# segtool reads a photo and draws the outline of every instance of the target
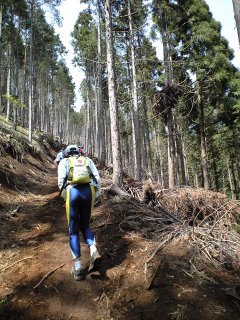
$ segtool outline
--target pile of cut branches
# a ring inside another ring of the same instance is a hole
[[[120,231],[126,233],[135,233],[157,244],[156,248],[152,254],[152,257],[162,248],[173,241],[175,242],[187,241],[189,245],[194,248],[194,252],[198,252],[199,257],[205,261],[211,262],[215,267],[226,267],[233,270],[239,270],[240,266],[240,238],[239,234],[236,230],[237,222],[237,217],[240,211],[240,206],[239,202],[230,200],[222,194],[198,189],[192,189],[188,188],[182,189],[158,191],[155,187],[151,189],[155,193],[153,197],[155,206],[144,203],[145,197],[143,193],[140,201],[139,196],[139,186],[137,186],[137,192],[133,191],[134,187],[131,185],[131,191],[128,198],[120,194],[116,197],[110,199],[106,205],[110,207],[117,216],[122,218],[119,224]],[[134,193],[138,194],[136,198],[133,197]],[[153,259],[148,257],[147,262]]]

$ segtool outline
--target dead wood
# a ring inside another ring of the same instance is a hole
[[[36,290],[43,281],[45,280],[52,274],[57,270],[60,268],[62,268],[65,264],[65,263],[61,265],[48,272],[48,273],[44,275],[42,279],[40,280],[38,284],[33,287],[33,290]]]
[[[175,234],[169,234],[167,238],[157,246],[157,247],[150,256],[145,263],[145,287],[147,290],[151,289],[152,285],[153,282],[157,274],[159,267],[161,263],[161,258],[158,262],[154,269],[154,270],[153,274],[149,277],[148,276],[148,271],[149,267],[148,265],[159,251],[159,250],[163,249],[167,242],[169,242],[173,239],[174,235]]]
[[[31,259],[34,257],[32,256],[28,256],[30,257],[26,257],[15,262],[10,265],[5,267],[1,269],[0,268],[0,272],[4,271],[17,264],[20,262],[21,262],[27,259]]]
[[[154,280],[157,274],[159,268],[161,264],[161,259],[160,259],[155,267],[153,274],[148,278],[147,279],[147,275],[148,271],[145,275],[145,280],[146,278],[145,285],[145,289],[150,290],[152,286]]]
[[[113,195],[113,196],[117,195],[123,197],[130,197],[130,195],[126,192],[114,184],[111,184],[110,187],[107,188],[109,194]]]
[[[121,232],[136,234],[159,244],[158,245],[150,258],[146,256],[145,268],[148,269],[148,265],[157,253],[160,250],[165,246],[168,240],[179,242],[187,239],[189,244],[197,253],[195,258],[203,263],[207,264],[211,263],[215,268],[222,268],[226,267],[236,271],[239,270],[240,260],[240,256],[237,250],[240,246],[240,236],[234,228],[237,223],[237,217],[240,210],[240,203],[227,198],[226,196],[220,193],[202,189],[178,188],[172,190],[164,189],[159,189],[159,184],[154,184],[148,181],[140,189],[139,184],[135,187],[133,182],[123,185],[124,191],[118,187],[112,186],[113,194],[118,195],[110,199],[105,205],[110,208],[116,214],[120,220],[118,226]],[[157,267],[155,267],[156,273],[150,279],[146,276],[148,278],[147,285],[150,288],[157,273]],[[144,201],[146,191],[148,192],[147,199],[151,201]],[[128,192],[128,197],[124,196]]]

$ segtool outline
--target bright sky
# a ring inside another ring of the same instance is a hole
[[[68,51],[68,55],[66,59],[67,66],[70,70],[72,76],[76,86],[76,110],[79,110],[81,106],[81,99],[80,94],[78,91],[81,82],[83,78],[83,73],[79,67],[73,66],[72,61],[74,57],[74,53],[71,44],[71,32],[73,31],[74,25],[78,17],[80,11],[82,11],[87,5],[80,4],[80,0],[64,0],[59,10],[60,14],[63,19],[61,28],[55,27],[57,33],[59,33],[61,40]]]
[[[213,15],[214,19],[220,22],[222,26],[222,34],[229,42],[229,44],[230,48],[234,49],[235,57],[233,61],[234,64],[239,68],[240,68],[240,50],[237,32],[233,9],[232,0],[205,0],[207,3]]]
[[[67,61],[67,65],[70,70],[71,74],[76,85],[76,110],[79,110],[81,105],[81,99],[79,94],[78,89],[83,78],[83,74],[79,68],[72,65],[73,54],[73,50],[71,46],[71,38],[70,34],[73,30],[74,25],[77,19],[79,12],[84,9],[84,5],[80,4],[80,0],[64,0],[60,8],[60,14],[63,18],[63,26],[60,28],[56,27],[56,32],[60,34],[60,37],[64,45],[67,49],[69,51]],[[232,4],[232,0],[205,0],[209,6],[214,18],[222,24],[222,34],[229,42],[229,46],[234,49],[235,55],[233,62],[239,69],[240,67],[240,50],[237,33]],[[161,57],[162,56],[158,46],[157,51]]]

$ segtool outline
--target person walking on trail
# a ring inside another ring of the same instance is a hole
[[[66,212],[69,230],[69,240],[70,248],[73,259],[72,273],[75,280],[81,280],[84,278],[83,267],[81,260],[81,250],[79,237],[79,233],[81,230],[85,242],[90,249],[90,263],[88,271],[90,272],[98,266],[101,261],[101,257],[98,252],[96,246],[96,240],[94,234],[89,226],[91,214],[94,204],[95,198],[99,196],[101,188],[101,182],[99,174],[92,160],[89,158],[80,154],[78,145],[68,145],[64,151],[65,157],[64,159],[60,161],[58,168],[58,185],[61,195],[66,201]]]
[[[79,151],[81,155],[86,155],[86,150],[81,144],[79,147]]]
[[[66,146],[67,145],[63,144],[61,149],[58,153],[54,161],[55,165],[58,166],[60,162],[64,157],[64,151],[66,147]]]

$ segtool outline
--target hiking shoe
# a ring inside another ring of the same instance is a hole
[[[88,271],[89,272],[94,270],[100,265],[101,261],[101,257],[99,253],[97,252],[99,251],[95,251],[92,255],[90,261],[90,263]]]
[[[73,274],[74,280],[79,281],[84,279],[84,276],[83,267],[79,269],[76,270],[73,264],[71,271],[72,276]]]

